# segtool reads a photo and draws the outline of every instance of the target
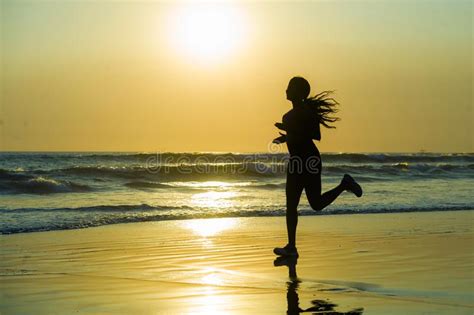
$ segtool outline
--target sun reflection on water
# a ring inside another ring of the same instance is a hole
[[[219,181],[205,181],[203,182],[196,182],[191,184],[190,186],[195,187],[229,187],[234,186],[230,183]]]
[[[222,314],[223,308],[232,304],[228,297],[224,295],[220,295],[216,288],[210,287],[203,288],[202,295],[201,295],[191,300],[190,303],[193,307],[193,311],[188,314],[204,314],[209,315],[218,314]]]
[[[209,273],[201,278],[201,282],[205,284],[214,285],[221,285],[223,282],[223,280],[219,274],[215,273]]]
[[[231,207],[234,203],[231,198],[235,197],[238,193],[231,191],[207,191],[209,192],[194,194],[191,198],[191,203],[196,206],[202,207],[217,208],[227,208]]]
[[[183,223],[185,227],[192,230],[196,234],[200,236],[205,237],[213,236],[224,231],[232,228],[237,224],[237,220],[234,218],[217,218],[215,219],[196,219],[187,221]]]
[[[205,268],[200,271],[203,275],[200,279],[199,284],[205,285],[200,290],[198,295],[192,297],[189,301],[189,304],[193,311],[188,314],[204,314],[208,315],[213,314],[222,314],[225,309],[232,305],[233,301],[229,300],[229,296],[225,295],[221,287],[224,285],[224,280],[220,271],[214,268],[211,267]]]

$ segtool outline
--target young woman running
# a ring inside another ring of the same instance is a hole
[[[318,212],[330,204],[344,191],[350,191],[358,197],[362,196],[362,188],[350,175],[345,174],[339,185],[321,195],[321,157],[318,149],[312,139],[321,141],[320,125],[329,128],[335,128],[330,124],[340,119],[330,116],[338,111],[335,106],[339,104],[328,95],[332,92],[326,91],[309,98],[310,88],[308,81],[301,77],[295,77],[290,80],[286,93],[287,99],[292,102],[293,108],[283,116],[282,123],[274,124],[277,128],[286,132],[286,134],[279,132],[281,136],[273,140],[274,143],[282,143],[286,142],[290,156],[287,169],[286,194],[286,219],[288,238],[288,244],[284,247],[278,247],[273,250],[276,255],[287,256],[298,256],[296,245],[296,231],[298,219],[297,209],[301,195],[304,188],[310,207]]]

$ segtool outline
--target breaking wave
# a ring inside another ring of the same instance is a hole
[[[49,194],[56,193],[79,192],[85,192],[93,190],[88,185],[76,183],[68,180],[60,180],[48,178],[40,176],[32,176],[25,174],[14,174],[0,169],[0,193],[6,194],[4,193],[19,194],[23,193],[32,194]]]
[[[0,234],[8,234],[32,232],[75,229],[123,223],[175,220],[205,218],[244,217],[268,217],[285,215],[285,209],[247,210],[238,210],[223,212],[204,212],[197,208],[185,207],[154,206],[145,204],[137,205],[105,205],[89,207],[41,209],[28,208],[14,209],[0,209],[0,213],[16,215],[22,214],[26,215],[30,212],[48,214],[55,220],[34,220],[29,225],[25,222],[20,226],[14,226],[0,223]],[[355,214],[391,213],[414,212],[474,210],[474,204],[469,206],[415,207],[385,207],[361,209],[352,209],[336,208],[319,212],[307,209],[300,210],[300,215],[332,215]]]

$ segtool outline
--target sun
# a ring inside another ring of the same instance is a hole
[[[241,48],[245,33],[245,24],[243,11],[234,5],[226,4],[187,4],[177,8],[173,14],[170,34],[171,32],[173,42],[179,53],[194,61],[217,61],[222,60],[237,52]]]

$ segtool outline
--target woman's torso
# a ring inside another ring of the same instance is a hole
[[[312,128],[316,128],[315,124],[319,123],[316,119],[314,112],[304,107],[299,108],[294,108],[284,115],[282,121],[287,127],[287,145],[290,156],[297,156],[303,158],[308,158],[312,156],[320,156],[319,151],[313,141],[311,132]]]

